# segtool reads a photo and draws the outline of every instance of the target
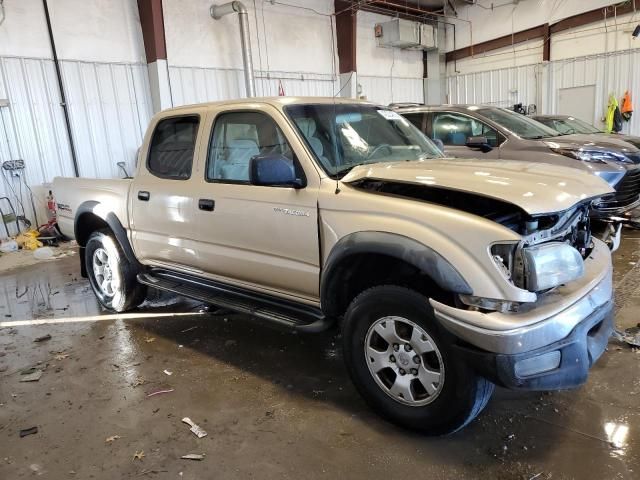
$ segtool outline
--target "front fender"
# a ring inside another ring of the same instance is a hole
[[[467,282],[451,263],[433,249],[413,239],[400,235],[387,232],[373,231],[366,231],[352,233],[340,239],[333,247],[322,270],[320,284],[320,295],[321,303],[328,313],[333,314],[331,306],[332,290],[340,264],[353,255],[362,254],[379,254],[392,257],[412,265],[422,272],[426,274],[443,290],[455,293],[471,295],[473,291]]]

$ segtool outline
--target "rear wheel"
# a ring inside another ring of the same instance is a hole
[[[128,261],[119,244],[108,230],[101,230],[92,233],[85,247],[85,261],[90,282],[94,292],[101,304],[108,309],[118,312],[126,311],[136,307],[143,301],[146,295],[146,287],[138,283],[136,277],[137,273],[135,265]]]
[[[494,385],[474,372],[468,365],[457,358],[452,348],[450,335],[438,326],[427,298],[407,288],[387,285],[371,288],[354,299],[347,311],[343,328],[343,344],[345,361],[354,384],[373,409],[389,420],[404,427],[435,435],[451,433],[461,429],[476,417],[486,405],[494,389]]]

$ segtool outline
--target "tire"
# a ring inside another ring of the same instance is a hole
[[[449,434],[461,429],[473,420],[487,404],[494,390],[494,384],[476,374],[471,367],[456,356],[452,346],[452,336],[439,326],[427,298],[412,290],[398,286],[386,285],[371,288],[357,296],[348,307],[343,324],[343,347],[346,366],[354,384],[367,403],[380,415],[397,425],[432,435]]]
[[[99,301],[105,308],[117,312],[124,312],[135,308],[143,302],[146,296],[146,286],[137,283],[137,268],[126,258],[118,241],[114,238],[109,230],[100,230],[92,233],[85,247],[85,259],[87,271],[92,288]]]

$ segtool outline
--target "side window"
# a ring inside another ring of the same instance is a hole
[[[424,133],[426,129],[426,114],[422,113],[408,113],[402,115],[408,120],[415,126]]]
[[[282,132],[271,117],[265,114],[257,112],[233,112],[220,114],[216,119],[210,142],[206,170],[206,179],[210,181],[220,181],[244,183],[249,182],[249,164],[251,159],[256,156],[277,155],[284,157],[294,170],[294,155]]]
[[[147,163],[147,168],[153,175],[163,178],[179,180],[190,179],[199,123],[199,116],[188,116],[168,118],[160,121],[155,128],[151,141]]]
[[[479,121],[468,116],[454,113],[445,112],[441,113],[435,113],[433,119],[433,135],[434,139],[440,139],[444,145],[453,146],[465,146],[468,137],[477,136],[485,136],[489,144],[494,147],[500,144],[502,139],[494,129]]]

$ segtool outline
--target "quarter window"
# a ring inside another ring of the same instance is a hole
[[[435,113],[433,119],[433,138],[441,140],[445,146],[462,146],[466,145],[467,139],[471,137],[483,136],[487,138],[489,145],[494,147],[501,143],[499,135],[496,131],[482,122],[468,116],[449,112],[443,112],[439,113]]]
[[[199,116],[186,116],[163,119],[157,124],[151,142],[147,164],[148,170],[156,176],[169,179],[182,180],[190,178],[191,174],[199,121]]]
[[[254,112],[234,112],[220,114],[216,120],[209,149],[206,172],[206,180],[213,181],[244,183],[249,183],[249,165],[252,158],[257,156],[280,155],[289,162],[292,169],[297,168],[293,153],[284,135],[272,118],[262,113]]]

